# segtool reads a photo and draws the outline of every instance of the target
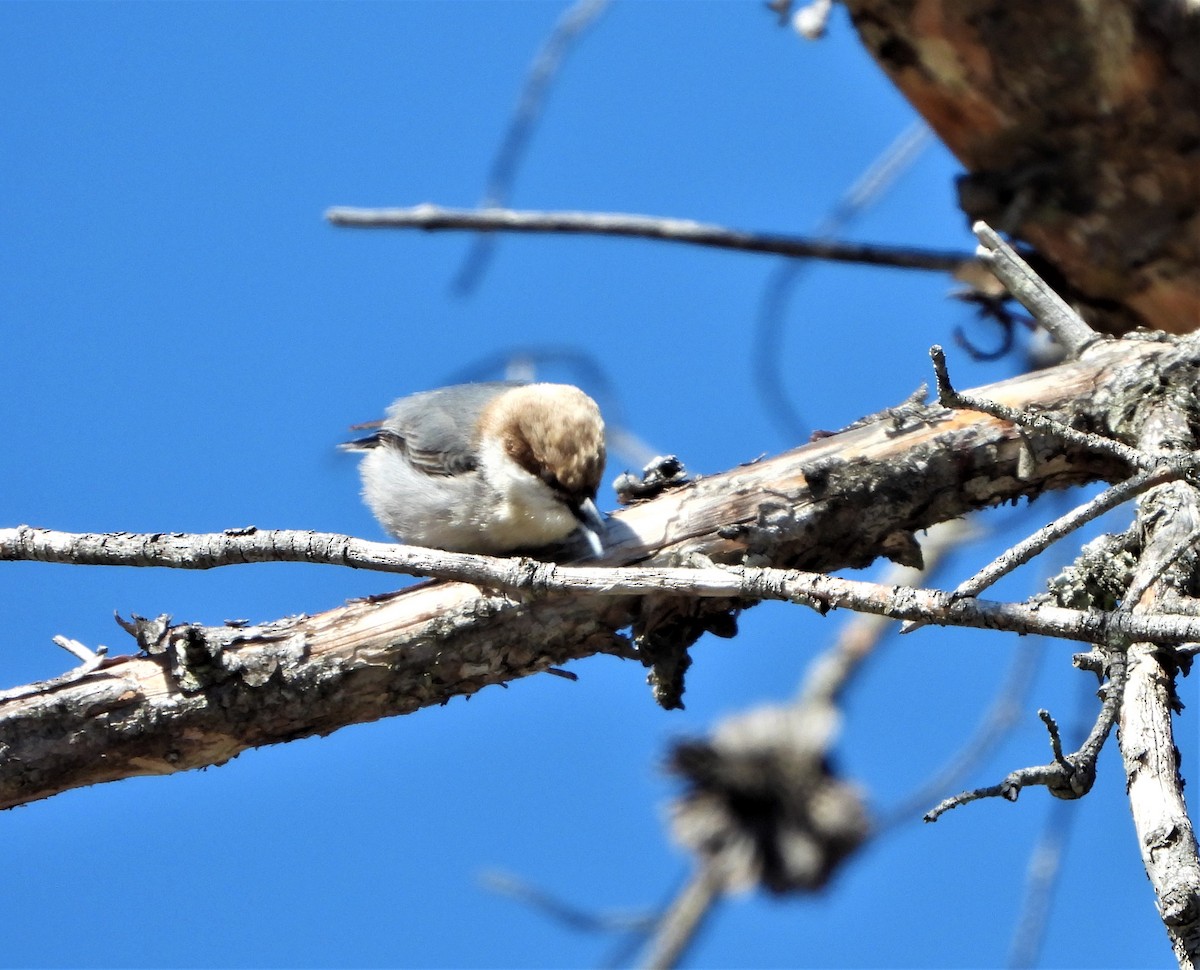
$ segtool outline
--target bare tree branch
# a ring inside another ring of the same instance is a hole
[[[327,221],[338,227],[386,229],[459,230],[605,235],[651,239],[742,251],[879,266],[953,273],[979,262],[971,253],[833,242],[829,240],[747,232],[684,219],[629,214],[558,211],[524,211],[499,208],[455,209],[425,203],[409,208],[366,209],[334,206],[325,213]]]
[[[1047,727],[1054,760],[1049,764],[1012,771],[998,784],[967,791],[944,800],[924,815],[925,822],[934,822],[947,811],[983,798],[999,797],[1015,802],[1023,788],[1031,786],[1045,786],[1054,796],[1065,799],[1075,799],[1086,795],[1094,785],[1098,756],[1116,720],[1126,675],[1124,655],[1116,650],[1111,664],[1112,678],[1105,691],[1103,704],[1091,731],[1079,749],[1069,756],[1063,750],[1058,725],[1046,710],[1039,710],[1039,716]]]
[[[1002,578],[1043,552],[1053,544],[1080,527],[1156,485],[1179,478],[1178,470],[1172,467],[1162,467],[1142,472],[1109,488],[1089,501],[1078,506],[1033,533],[1013,546],[959,585],[952,591],[955,597],[976,596]],[[920,628],[920,624],[912,623],[904,625],[900,632],[905,635]]]
[[[953,592],[956,597],[977,595],[1020,566],[1026,563],[1071,532],[1156,485],[1178,478],[1176,468],[1164,467],[1142,472],[1107,489],[1087,502],[1080,505],[1036,531],[959,585]]]
[[[1200,964],[1200,854],[1195,830],[1187,811],[1179,768],[1179,753],[1174,740],[1172,713],[1179,711],[1174,681],[1178,673],[1175,660],[1146,642],[1136,642],[1127,649],[1128,678],[1123,693],[1118,735],[1135,829],[1145,869],[1157,896],[1158,908],[1180,967],[1189,968]],[[1131,584],[1131,594],[1123,606],[1134,615],[1150,615],[1171,600],[1175,587],[1186,595],[1193,588],[1197,565],[1193,550],[1186,563],[1180,561],[1179,547],[1200,529],[1200,492],[1192,485],[1179,482],[1163,485],[1146,494],[1140,502],[1139,521],[1146,536],[1142,558]],[[1170,397],[1152,406],[1139,443],[1148,448],[1194,448],[1198,445],[1191,423],[1191,398]],[[1194,394],[1195,383],[1187,384],[1187,395]]]
[[[1012,296],[1026,308],[1051,335],[1070,357],[1076,357],[1085,347],[1101,338],[990,226],[979,220],[972,229],[981,243],[981,255],[985,264],[1001,281]]]
[[[202,627],[141,620],[132,626],[145,655],[109,658],[96,670],[0,694],[0,743],[9,754],[0,766],[0,808],[44,797],[67,788],[139,774],[158,774],[226,761],[245,748],[331,730],[342,725],[410,711],[599,652],[629,655],[616,631],[635,617],[624,597],[667,589],[692,596],[790,599],[822,610],[843,607],[904,619],[1046,635],[1085,642],[1140,640],[1163,644],[1200,640],[1200,617],[1077,610],[952,599],[948,593],[851,581],[800,571],[737,567],[702,569],[582,569],[519,561],[498,561],[496,575],[526,590],[565,589],[604,594],[602,599],[556,595],[532,603],[458,584],[425,585],[378,601],[359,602],[322,614],[255,626]]]
[[[569,51],[608,6],[608,0],[575,0],[558,20],[535,57],[524,83],[512,118],[493,160],[481,206],[487,208],[504,205],[511,192],[517,169],[544,108],[547,96]],[[477,238],[464,260],[454,285],[460,293],[467,293],[474,289],[486,266],[494,249],[494,237],[482,236]]]
[[[791,601],[823,612],[843,608],[894,619],[919,619],[928,623],[1043,635],[1100,644],[1114,638],[1140,638],[1167,646],[1200,639],[1200,618],[1189,614],[1133,614],[955,598],[951,592],[844,579],[802,570],[739,566],[687,567],[594,567],[564,566],[526,558],[502,559],[397,546],[394,571],[433,574],[484,587],[537,594],[578,593],[606,597],[636,597],[668,594],[699,598]],[[114,540],[143,551],[161,537],[153,534],[70,534],[20,527],[0,531],[0,558],[14,558],[8,554],[17,544],[38,553],[50,547],[68,550],[77,546],[88,548]],[[207,542],[220,537],[236,546],[241,543],[291,551],[298,547],[293,538],[335,539],[350,545],[360,541],[321,533],[266,531],[260,533],[181,535],[169,536],[173,546],[184,545],[190,537]],[[119,547],[111,559],[92,558],[90,565],[175,565],[185,562],[173,553],[151,564],[140,551],[138,560],[120,555]],[[441,563],[413,566],[405,562],[411,552],[414,559],[445,557]],[[385,553],[371,560],[376,568],[389,558]],[[7,540],[15,533],[16,542],[10,547]]]
[[[945,406],[979,411],[1026,428],[1053,433],[1064,439],[1085,448],[1107,453],[1135,468],[1146,469],[1160,467],[1168,462],[1179,468],[1179,478],[1187,474],[1188,456],[1178,452],[1162,455],[1148,453],[1111,438],[1092,433],[1080,431],[1044,415],[1013,407],[975,395],[961,394],[955,390],[949,378],[945,355],[941,346],[935,345],[929,349],[934,368],[939,401]]]
[[[1127,774],[1127,786],[1145,866],[1158,898],[1159,910],[1181,967],[1194,967],[1200,954],[1200,848],[1184,802],[1171,714],[1177,705],[1174,684],[1180,660],[1134,635],[1096,641],[1110,678],[1101,712],[1087,739],[1076,754],[1064,756],[1056,725],[1045,710],[1040,713],[1048,728],[1055,759],[1052,764],[1011,772],[1000,784],[966,792],[942,802],[925,816],[931,822],[948,810],[979,798],[1000,796],[1014,801],[1022,788],[1032,784],[1044,785],[1059,798],[1075,798],[1087,793],[1095,779],[1095,762],[1113,724],[1120,718],[1120,744]],[[1140,502],[1139,521],[1143,536],[1141,560],[1116,615],[1160,615],[1163,604],[1189,600],[1197,565],[1193,544],[1200,531],[1200,490],[1190,481],[1167,481],[1147,492]],[[1129,424],[1141,427],[1138,442],[1143,454],[1159,456],[1190,456],[1197,443],[1189,415],[1197,378],[1192,373],[1171,384],[1170,390],[1132,409]],[[953,394],[943,373],[938,374],[943,400]]]
[[[760,711],[725,719],[709,733],[705,742],[715,764],[718,758],[729,764],[729,781],[739,774],[743,784],[764,773],[769,763],[787,759],[780,776],[764,777],[758,804],[771,800],[796,817],[805,816],[805,808],[819,800],[844,821],[846,814],[837,807],[862,806],[855,792],[842,790],[833,795],[845,800],[834,808],[825,788],[831,781],[827,771],[813,769],[828,762],[837,734],[837,706],[846,688],[893,623],[885,617],[861,612],[842,625],[833,645],[810,664],[788,716],[779,717]],[[738,868],[746,870],[745,847],[753,838],[740,838],[731,806],[709,803],[703,812],[721,811],[730,834],[719,840],[723,848],[740,841],[733,854],[742,856],[740,865],[722,865],[722,860],[699,854],[693,874],[665,909],[643,962],[646,966],[676,966],[716,906],[724,899]],[[883,586],[910,585],[933,574],[941,557],[974,531],[958,519],[932,526],[923,549],[925,564],[923,570],[892,563],[879,579]],[[810,872],[817,870],[820,851],[828,848],[830,832],[808,832]],[[748,716],[757,726],[750,740],[737,724]],[[859,836],[865,841],[869,833],[865,810],[860,812]],[[829,868],[842,866],[854,853],[843,850]],[[775,831],[771,838],[775,849],[786,837]],[[668,762],[678,764],[678,741]],[[762,819],[757,817],[748,824],[762,829]],[[740,744],[729,745],[729,736],[743,738]],[[762,879],[761,864],[753,876]],[[741,760],[740,771],[729,762]],[[749,765],[744,758],[751,747]]]
[[[606,533],[607,564],[650,562],[648,570],[574,569],[526,560],[474,562],[436,553],[443,563],[416,563],[419,569],[460,570],[493,591],[443,582],[317,614],[246,627],[139,622],[132,625],[144,656],[103,658],[98,669],[7,692],[0,704],[0,742],[9,754],[0,764],[0,805],[14,805],[83,784],[222,763],[242,750],[432,705],[596,653],[632,654],[620,629],[645,622],[649,603],[675,602],[723,612],[747,600],[781,597],[825,608],[846,607],[892,616],[1103,641],[1114,635],[1164,643],[1200,639],[1200,616],[1120,615],[960,600],[938,591],[882,588],[784,568],[659,568],[696,552],[714,561],[819,570],[865,565],[881,554],[907,558],[917,554],[912,532],[976,509],[1125,471],[1120,462],[976,413],[916,405],[786,454],[677,488],[613,515]],[[1129,392],[1142,398],[1166,360],[1178,370],[1197,366],[1192,345],[1121,341],[1088,350],[1079,360],[980,390],[989,399],[1070,416],[1103,415]],[[346,562],[355,540],[298,534],[237,533],[201,538],[199,563],[264,543],[302,558],[321,548],[331,561]],[[84,539],[98,557],[106,546],[129,562],[175,547],[176,538]],[[60,541],[35,532],[5,531],[6,555],[28,542],[39,556]],[[362,551],[410,558],[430,553],[367,543]]]

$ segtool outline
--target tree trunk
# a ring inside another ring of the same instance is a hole
[[[1031,245],[1046,264],[1037,267],[1097,328],[1119,333],[1140,326],[1181,334],[1200,327],[1200,5],[1182,0],[1143,2],[1116,0],[846,0],[855,26],[868,51],[969,172],[960,181],[960,204],[972,220],[981,219]]]

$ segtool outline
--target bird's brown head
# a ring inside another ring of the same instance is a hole
[[[597,403],[575,386],[542,383],[518,386],[506,391],[491,402],[481,417],[480,429],[483,436],[494,435],[503,442],[505,453],[518,465],[572,503],[595,498],[606,459],[604,424]]]

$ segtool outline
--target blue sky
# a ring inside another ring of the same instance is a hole
[[[560,3],[348,4],[2,4],[6,56],[0,60],[0,329],[4,520],[69,530],[207,531],[251,524],[383,536],[359,500],[354,460],[334,450],[347,425],[376,417],[394,397],[462,376],[501,377],[493,362],[524,348],[570,350],[596,363],[608,387],[561,363],[538,374],[581,383],[632,433],[706,474],[791,446],[753,392],[752,335],[773,258],[612,239],[508,237],[471,298],[448,291],[470,240],[462,235],[352,232],[323,224],[329,205],[474,204],[533,54],[564,7]],[[2,964],[17,966],[598,966],[621,941],[580,935],[479,885],[480,872],[502,868],[583,907],[629,909],[659,905],[683,879],[688,864],[663,833],[672,785],[660,770],[666,743],[756,703],[785,700],[842,621],[775,604],[745,613],[738,640],[700,642],[683,713],[657,710],[637,666],[600,657],[575,665],[579,683],[542,676],[413,715],[243,755],[223,768],[80,790],[0,815]],[[839,17],[823,43],[803,43],[754,3],[654,3],[616,2],[566,63],[514,187],[514,206],[659,213],[779,232],[808,232],[912,117]],[[1053,805],[1036,789],[1017,803],[978,803],[929,827],[915,820],[873,843],[824,897],[779,902],[752,894],[724,905],[693,954],[693,966],[1001,966],[1017,919],[1028,855]],[[4,564],[0,688],[60,673],[72,661],[49,642],[56,633],[128,652],[113,610],[211,623],[318,611],[397,584],[386,576],[295,565],[242,567],[203,573]],[[814,265],[796,292],[777,356],[793,400],[814,426],[832,428],[903,399],[928,375],[927,348],[972,321],[938,275]],[[954,753],[992,699],[1019,642],[1011,636],[927,630],[883,650],[851,695],[839,758],[884,813]],[[1047,941],[1044,966],[1159,967],[1171,959],[1136,852],[1118,758],[1106,751],[1096,791],[1079,804]],[[954,160],[934,145],[849,235],[865,241],[971,248],[953,193]],[[1014,733],[966,782],[979,785],[1049,757],[1038,706],[1070,723],[1091,685],[1070,667],[1071,645],[1051,643]],[[1063,510],[1050,499],[984,520],[1011,539]],[[963,388],[1007,375],[1014,363],[973,364],[955,352],[952,371]],[[1185,683],[1184,759],[1196,777],[1195,683]],[[951,586],[990,556],[981,548],[954,557],[944,581]],[[1020,596],[1045,578],[1035,568],[1006,590]],[[1098,888],[1105,918],[1121,932],[1094,933]],[[614,453],[608,480],[637,459]]]

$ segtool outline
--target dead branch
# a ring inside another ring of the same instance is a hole
[[[1067,357],[1075,357],[1087,346],[1098,339],[1098,334],[1086,323],[1066,303],[986,222],[979,221],[972,227],[981,244],[981,256],[985,264],[1005,286],[1009,293],[1028,310],[1064,350]]]
[[[1131,643],[1125,657],[1128,670],[1120,711],[1118,737],[1125,770],[1128,794],[1144,866],[1155,891],[1158,907],[1180,967],[1189,968],[1200,964],[1200,852],[1195,831],[1185,802],[1171,715],[1179,711],[1175,691],[1176,661],[1147,642]],[[1144,534],[1144,551],[1124,606],[1135,615],[1149,615],[1174,598],[1190,598],[1198,565],[1191,547],[1200,521],[1200,494],[1194,486],[1178,482],[1159,486],[1140,500],[1138,519]],[[1148,448],[1194,449],[1198,446],[1190,421],[1191,403],[1173,395],[1151,407],[1139,443]],[[1195,383],[1180,386],[1186,394],[1194,393]],[[1185,558],[1180,555],[1181,543],[1190,547]]]
[[[1180,146],[1195,144],[1200,126],[1200,10],[1194,2],[1132,3],[1121,0],[1045,4],[1039,0],[984,0],[938,5],[935,14],[922,4],[884,0],[847,0],[845,5],[865,47],[969,173],[958,181],[960,205],[972,220],[985,220],[998,230],[1027,242],[1057,273],[1050,282],[1094,327],[1120,333],[1141,325],[1177,333],[1194,331],[1200,318],[1200,236],[1194,214],[1200,209],[1200,187],[1193,154]]]
[[[1191,470],[1182,451],[1160,455],[1144,452],[1112,437],[1077,430],[1049,416],[970,394],[959,393],[954,388],[949,377],[945,355],[941,346],[935,345],[929,351],[934,366],[938,401],[946,407],[979,411],[1032,430],[1050,432],[1081,447],[1110,455],[1117,460],[1128,463],[1131,468],[1151,469],[1169,462],[1180,467],[1180,476]]]
[[[834,242],[830,240],[749,232],[685,219],[620,213],[557,211],[525,211],[500,208],[454,209],[428,203],[406,208],[368,209],[336,206],[326,211],[325,217],[333,226],[374,229],[468,230],[498,232],[607,235],[657,240],[741,251],[877,266],[955,273],[980,263],[971,253]]]
[[[999,797],[1015,802],[1024,787],[1043,786],[1056,797],[1071,800],[1082,797],[1090,791],[1095,781],[1098,756],[1115,722],[1126,677],[1124,658],[1122,654],[1113,658],[1111,680],[1103,692],[1104,700],[1091,731],[1079,749],[1070,755],[1064,754],[1058,724],[1045,709],[1039,710],[1038,714],[1047,728],[1054,760],[1049,764],[1018,769],[1010,773],[998,784],[967,791],[944,800],[924,815],[925,822],[934,822],[947,811],[983,798]]]
[[[0,805],[15,805],[77,786],[133,775],[163,773],[224,762],[246,748],[334,730],[344,725],[415,710],[595,653],[631,653],[619,631],[644,619],[645,577],[601,568],[584,585],[611,587],[602,599],[566,594],[510,595],[459,584],[429,584],[373,601],[358,602],[321,614],[242,628],[144,622],[135,627],[144,656],[107,657],[91,672],[9,692],[0,706]],[[609,564],[666,564],[694,552],[715,562],[779,567],[662,573],[666,589],[707,590],[717,611],[768,596],[883,612],[891,616],[1102,640],[1114,634],[1164,642],[1200,638],[1200,618],[1093,614],[950,600],[943,592],[874,589],[786,568],[829,569],[868,564],[881,553],[903,559],[920,555],[912,532],[976,509],[1091,480],[1125,475],[1122,463],[976,413],[917,406],[780,456],[690,484],[616,514],[608,527]],[[1166,358],[1180,367],[1196,367],[1192,345],[1132,340],[1092,348],[1076,361],[980,390],[989,399],[1099,422],[1125,394],[1145,398]],[[517,560],[496,562],[493,577],[548,590],[571,571]]]

